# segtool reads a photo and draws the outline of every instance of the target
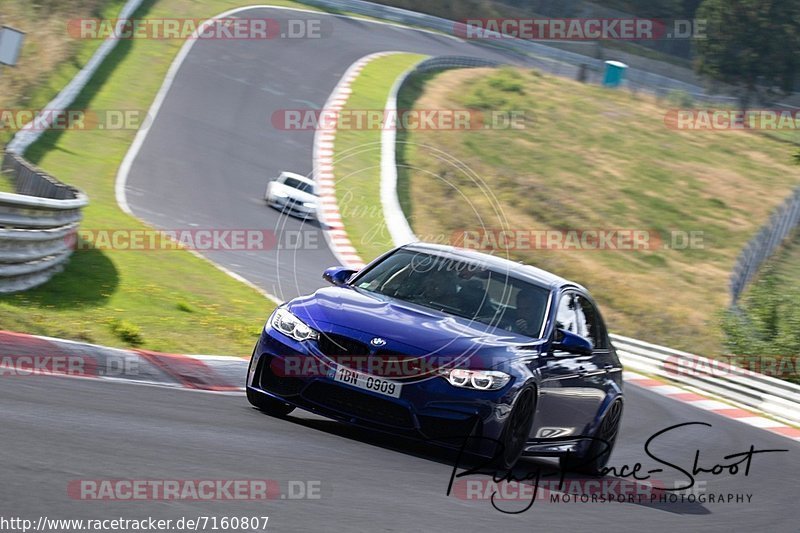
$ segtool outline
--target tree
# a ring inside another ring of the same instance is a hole
[[[704,0],[697,11],[697,19],[707,21],[706,37],[697,39],[697,70],[723,82],[739,86],[744,89],[743,103],[745,107],[754,95],[761,100],[778,92],[789,93],[794,88],[800,66],[800,3],[796,0]]]

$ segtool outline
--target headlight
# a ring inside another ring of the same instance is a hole
[[[501,388],[507,384],[510,380],[511,376],[502,372],[496,371],[481,371],[462,369],[452,369],[444,375],[450,384],[457,387],[481,390],[496,390]]]
[[[307,208],[314,209],[316,208],[316,204],[311,202],[305,202],[304,201],[303,206]]]
[[[274,329],[287,336],[298,341],[302,341],[312,339],[317,339],[319,334],[286,309],[278,308],[273,315],[270,324]]]
[[[288,198],[288,194],[281,192],[275,192],[274,195],[275,197],[284,198]]]

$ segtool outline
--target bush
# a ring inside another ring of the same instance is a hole
[[[768,356],[781,357],[793,357],[800,354],[800,293],[787,294],[787,287],[776,274],[772,265],[768,265],[760,277],[750,288],[738,309],[728,310],[722,321],[722,328],[726,337],[725,347],[734,355],[760,357]],[[800,382],[800,376],[776,376],[796,382]]]
[[[684,91],[680,90],[670,90],[666,97],[667,102],[671,105],[676,106],[682,108],[690,108],[694,107],[694,101],[692,95]]]
[[[520,74],[515,70],[508,68],[503,68],[487,79],[489,86],[504,92],[508,92],[520,94],[524,94],[524,82]]]
[[[144,340],[140,328],[134,324],[124,320],[119,321],[113,321],[111,328],[112,332],[116,337],[132,346],[139,346],[143,344]]]
[[[196,308],[189,303],[185,301],[181,300],[176,304],[176,308],[181,311],[184,312],[188,313],[192,313],[196,312]]]

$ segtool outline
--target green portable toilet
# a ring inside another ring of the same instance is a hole
[[[603,85],[607,87],[619,87],[624,80],[625,75],[628,65],[619,61],[608,60],[610,61],[605,61],[605,70],[603,82]]]

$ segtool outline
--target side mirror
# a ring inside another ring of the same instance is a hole
[[[559,350],[577,355],[591,355],[593,351],[593,347],[590,341],[585,338],[571,332],[561,329],[557,329],[556,336],[554,341],[551,345],[553,351]]]
[[[325,270],[322,276],[324,280],[336,286],[344,286],[356,271],[342,267],[332,267]]]

